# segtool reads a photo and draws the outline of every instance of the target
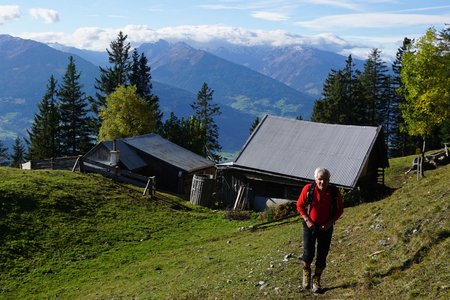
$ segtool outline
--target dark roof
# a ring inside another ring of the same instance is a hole
[[[144,167],[148,164],[137,154],[136,150],[129,146],[128,144],[121,140],[116,140],[116,148],[120,153],[120,160],[123,165],[129,170],[136,170]],[[113,141],[105,141],[102,143],[109,151],[113,150]],[[109,162],[109,157],[107,157],[108,161],[105,163],[108,164]]]
[[[143,152],[187,172],[191,172],[202,169],[211,167],[215,165],[215,163],[207,159],[169,141],[156,134],[148,134],[129,138],[120,139],[116,141],[116,146],[120,153],[120,160],[128,169],[132,170],[143,167],[146,165],[145,161],[138,155],[136,150]],[[107,141],[103,143],[110,150],[112,150],[112,141]]]
[[[313,180],[314,172],[317,167],[324,167],[330,170],[332,183],[346,187],[354,187],[366,163],[382,127],[380,127],[327,124],[270,116],[265,116],[252,134],[235,160],[231,165],[237,168],[244,168],[252,170],[272,173],[305,180]]]

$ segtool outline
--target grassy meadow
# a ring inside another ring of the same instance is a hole
[[[450,245],[449,241],[450,165],[426,172],[425,177],[417,181],[415,174],[404,175],[413,157],[391,159],[391,167],[386,174],[387,185],[394,189],[392,194],[378,201],[347,208],[336,226],[327,268],[323,275],[324,294],[315,295],[301,289],[301,225],[298,217],[261,226],[251,227],[263,222],[255,212],[246,220],[229,220],[224,212],[193,206],[189,202],[172,195],[157,192],[155,200],[142,196],[142,189],[115,183],[98,175],[74,173],[65,171],[34,171],[0,168],[0,299],[353,299],[450,299]]]

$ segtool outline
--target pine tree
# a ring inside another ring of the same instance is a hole
[[[367,124],[361,124],[364,125],[376,126],[383,125],[385,143],[388,145],[390,137],[390,103],[392,92],[390,84],[390,78],[387,67],[385,62],[381,60],[381,51],[377,49],[373,49],[368,58],[364,66],[364,70],[360,76],[360,82],[362,89],[363,102],[365,100],[365,107],[367,118]]]
[[[60,131],[61,153],[63,155],[77,155],[88,151],[92,146],[90,135],[91,134],[91,130],[87,113],[87,98],[82,90],[81,84],[79,83],[80,73],[78,73],[72,56],[71,56],[65,73],[62,80],[63,80],[62,85],[59,87],[58,96],[60,100],[59,110],[60,120]]]
[[[218,105],[212,103],[214,91],[210,89],[206,83],[203,83],[201,90],[197,93],[197,101],[191,104],[191,106],[195,112],[195,118],[200,124],[201,132],[199,133],[202,143],[202,147],[200,154],[205,157],[208,157],[215,161],[219,161],[221,158],[217,152],[221,150],[218,140],[219,133],[218,131],[218,127],[214,120],[214,116],[221,114],[220,109]]]
[[[130,84],[136,86],[137,94],[148,102],[150,106],[152,114],[152,119],[156,120],[157,128],[157,132],[161,131],[162,122],[162,118],[163,114],[160,110],[159,103],[159,99],[156,95],[152,94],[151,69],[149,65],[146,57],[142,52],[140,56],[135,48],[132,55],[132,59],[131,70],[129,76],[129,80]]]
[[[384,123],[389,112],[389,107],[390,103],[388,103],[389,97],[387,97],[390,88],[389,81],[388,70],[385,62],[381,60],[381,51],[375,48],[370,54],[364,66],[364,69],[360,77],[362,86],[364,91],[365,100],[367,104],[366,107],[366,113],[368,116],[368,125],[378,126],[379,125],[385,125]],[[384,128],[386,136],[388,134],[389,128]]]
[[[313,108],[313,112],[311,118],[312,121],[316,122],[329,123],[333,124],[338,123],[338,104],[340,100],[343,96],[342,93],[343,89],[342,84],[342,71],[338,70],[331,70],[326,79],[323,86],[322,97],[315,102]]]
[[[106,49],[108,54],[110,66],[106,68],[100,67],[100,78],[96,79],[95,87],[97,90],[96,99],[92,99],[92,111],[96,116],[94,117],[96,130],[98,130],[102,121],[98,118],[98,114],[105,105],[107,95],[112,93],[120,86],[126,86],[129,82],[129,76],[131,65],[129,53],[130,47],[130,43],[126,43],[127,36],[120,31],[116,40],[110,43],[110,49]]]
[[[9,158],[7,146],[6,148],[1,140],[0,141],[0,166],[4,166],[8,164]]]
[[[161,136],[181,146],[183,146],[181,142],[182,140],[183,132],[182,134],[182,129],[181,120],[177,118],[175,114],[171,112],[169,117],[164,123],[161,129]]]
[[[59,156],[59,139],[58,135],[59,129],[59,119],[57,99],[56,81],[52,74],[49,80],[47,87],[47,91],[42,100],[38,105],[38,112],[34,117],[33,123],[31,128],[28,132],[29,137],[28,142],[29,146],[28,153],[30,159],[41,159],[55,157]]]
[[[318,122],[338,124],[360,124],[363,115],[361,104],[358,100],[358,73],[353,62],[351,55],[350,54],[346,60],[346,66],[341,70],[331,70],[324,84],[321,99],[317,100],[313,108],[313,114],[311,120]]]
[[[400,108],[400,105],[405,102],[404,96],[400,92],[404,87],[400,76],[402,65],[403,54],[408,48],[411,43],[411,39],[407,38],[404,38],[402,46],[398,50],[396,54],[396,58],[392,65],[392,70],[393,72],[391,84],[394,91],[391,101],[391,112],[390,129],[389,152],[389,157],[405,156],[413,153],[415,147],[412,139],[406,132],[401,129],[405,126],[404,121]]]
[[[254,121],[253,121],[249,130],[251,135],[252,132],[253,134],[253,132],[259,124],[260,122],[260,118],[258,117],[256,117]]]
[[[23,164],[26,160],[26,156],[25,147],[20,138],[21,137],[16,137],[15,142],[13,146],[13,153],[11,156],[11,167],[17,168],[21,168],[22,162]]]

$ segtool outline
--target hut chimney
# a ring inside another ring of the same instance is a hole
[[[110,165],[115,166],[117,166],[119,162],[120,151],[117,150],[116,145],[116,140],[114,139],[112,143],[112,150],[110,152]]]

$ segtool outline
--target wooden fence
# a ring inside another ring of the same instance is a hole
[[[148,177],[126,170],[121,169],[117,166],[113,166],[108,164],[102,164],[102,163],[85,158],[84,158],[79,161],[79,168],[81,172],[86,172],[97,173],[109,178],[111,178],[116,181],[126,183],[145,188],[144,191],[144,196],[147,192],[153,199],[156,189],[156,185],[155,176]],[[74,170],[77,166],[73,166]]]
[[[61,170],[72,170],[72,169],[76,162],[79,157],[80,156],[69,156],[65,157],[62,157],[54,158],[39,160],[32,160],[22,164],[22,169],[27,169],[36,170],[40,169]]]

